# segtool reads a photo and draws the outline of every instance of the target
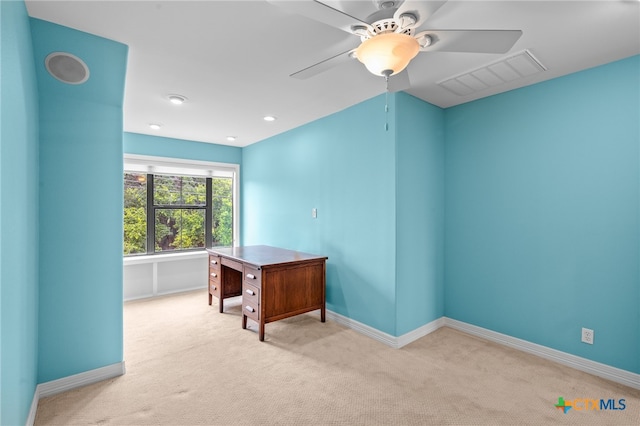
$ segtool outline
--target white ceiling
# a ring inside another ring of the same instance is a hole
[[[290,78],[290,74],[357,46],[359,39],[355,36],[263,1],[74,1],[26,0],[29,15],[127,44],[129,49],[124,108],[124,131],[236,146],[245,146],[333,113],[383,93],[385,89],[384,79],[372,75],[355,59],[305,80]],[[422,27],[432,29],[501,29],[522,30],[523,34],[508,54],[422,52],[408,66],[412,86],[406,92],[440,107],[448,107],[624,58],[640,53],[640,2],[636,0],[582,1],[467,1],[449,0]],[[491,63],[526,48],[548,69],[543,72],[465,96],[454,95],[435,83]],[[332,5],[346,9],[360,7],[371,8],[374,0],[359,0],[355,5],[353,1],[331,1]],[[189,99],[184,105],[176,106],[168,102],[167,94],[181,94]],[[279,118],[270,124],[261,118],[268,113]],[[149,123],[162,123],[160,131],[150,130]],[[228,135],[238,136],[235,142],[225,140]]]

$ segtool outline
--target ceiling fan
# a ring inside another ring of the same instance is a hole
[[[420,52],[434,52],[507,53],[523,33],[519,30],[438,30],[426,28],[425,23],[447,1],[414,1],[392,0],[350,1],[328,1],[322,2],[314,0],[297,1],[285,0],[268,0],[266,1],[292,12],[350,33],[360,38],[360,44],[354,48],[336,55],[291,74],[293,78],[306,79],[356,57],[372,74],[386,77],[388,90],[392,92],[408,89],[410,84],[406,68],[412,59]],[[363,20],[352,15],[368,13]]]

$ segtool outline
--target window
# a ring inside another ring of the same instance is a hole
[[[124,255],[147,253],[146,234],[147,222],[146,203],[147,199],[146,194],[146,174],[134,173],[124,173]]]
[[[236,232],[236,182],[237,171],[206,164],[208,168],[188,166],[184,164],[168,166],[165,161],[161,166],[145,164],[149,161],[129,161],[125,160],[124,185],[124,255],[149,254],[193,250],[216,246],[232,246]]]
[[[148,180],[152,181],[153,195],[153,228],[155,251],[185,250],[205,247],[205,225],[207,206],[210,202],[206,195],[206,190],[208,183],[206,178],[169,175],[165,176],[159,175],[149,175]]]

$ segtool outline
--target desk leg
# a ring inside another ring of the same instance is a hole
[[[265,328],[265,324],[264,321],[259,321],[259,341],[264,341]]]
[[[223,305],[222,288],[221,290],[221,294],[219,300],[219,312],[222,313],[223,313]]]
[[[247,323],[247,316],[243,314],[242,317],[242,329],[246,329]]]
[[[208,295],[208,303],[211,307],[212,303],[212,295],[210,292]]]
[[[323,304],[323,307],[321,309],[321,322],[324,323],[326,319],[326,308]]]

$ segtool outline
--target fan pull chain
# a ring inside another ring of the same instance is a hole
[[[385,95],[385,131],[388,131],[388,109],[389,111],[388,104],[388,99],[389,89],[388,84],[389,76],[385,75],[386,88]]]

